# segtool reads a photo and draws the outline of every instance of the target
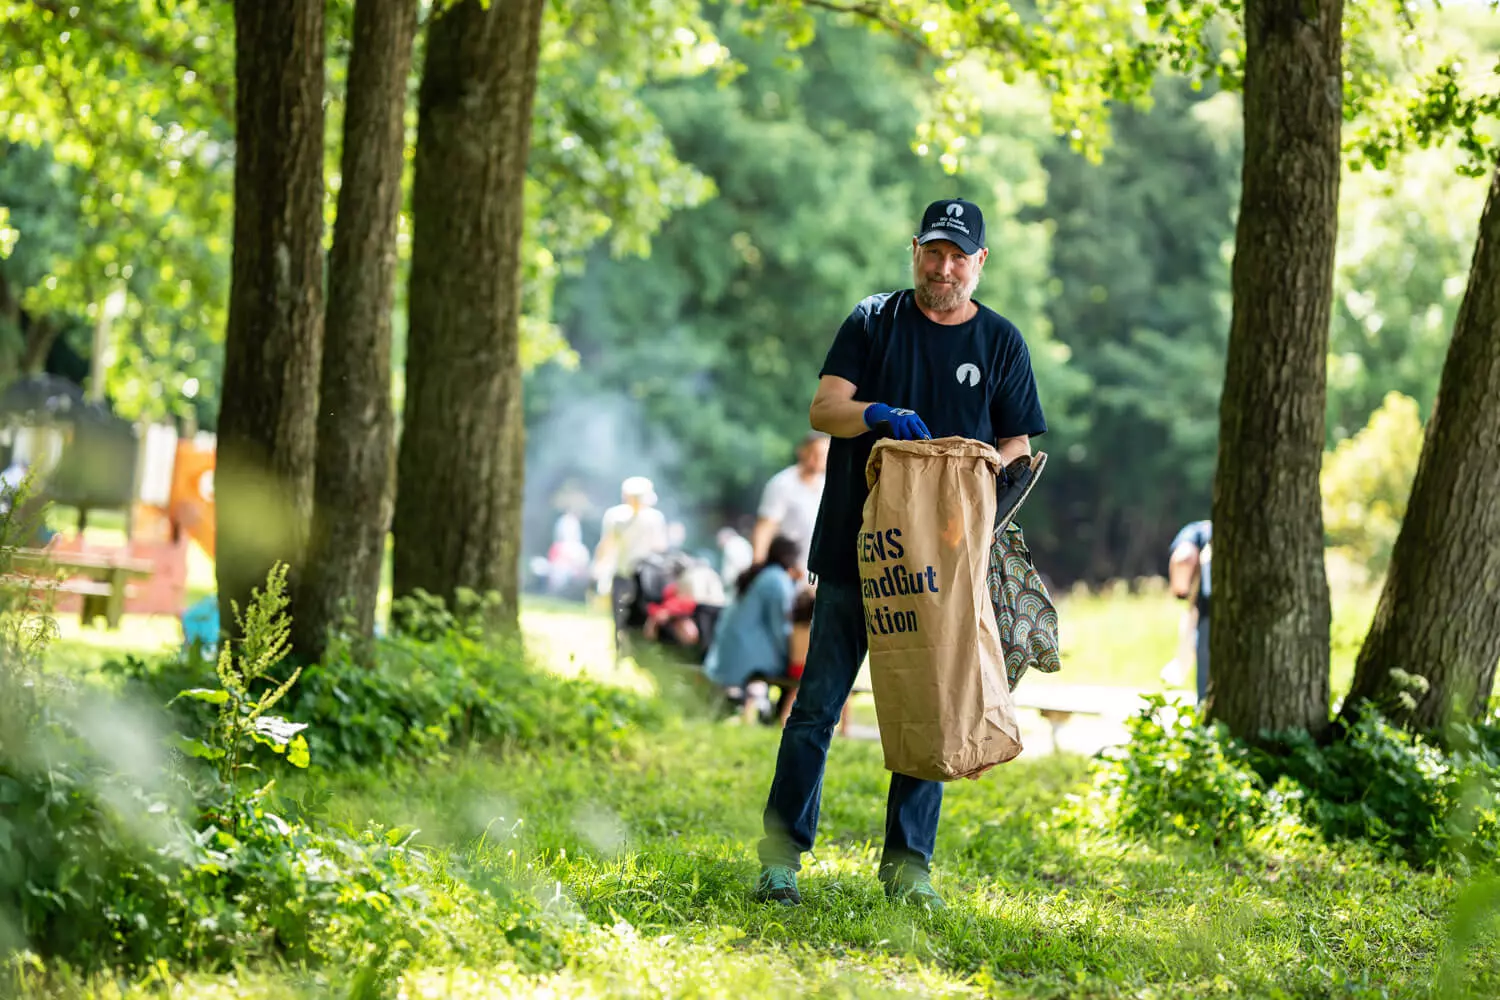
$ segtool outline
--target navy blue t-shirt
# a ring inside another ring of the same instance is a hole
[[[915,410],[935,438],[959,436],[994,444],[997,439],[1041,435],[1046,429],[1027,347],[1015,325],[977,301],[977,316],[960,325],[934,324],[916,305],[912,289],[874,295],[859,303],[840,327],[819,374],[841,377],[856,385],[855,399]],[[867,494],[865,467],[876,437],[870,432],[852,439],[834,438],[830,444],[824,488],[807,567],[818,576],[847,582],[859,579],[856,544]]]

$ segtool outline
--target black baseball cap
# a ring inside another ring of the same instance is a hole
[[[983,216],[978,206],[964,199],[945,199],[931,203],[924,212],[920,232],[917,241],[919,245],[938,240],[945,240],[955,243],[966,254],[973,255],[986,246],[985,227]]]

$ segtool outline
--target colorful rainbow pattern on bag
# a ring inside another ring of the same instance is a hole
[[[1060,670],[1058,615],[1046,587],[1035,567],[1019,525],[1011,523],[1002,531],[997,531],[992,542],[987,582],[1004,652],[1008,683],[1012,692],[1026,671],[1031,667],[1050,674]]]

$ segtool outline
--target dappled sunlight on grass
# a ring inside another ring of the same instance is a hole
[[[180,621],[174,617],[162,615],[126,615],[122,617],[120,628],[115,630],[81,625],[78,614],[57,615],[59,638],[48,646],[46,662],[49,669],[73,678],[98,677],[100,666],[111,660],[118,660],[131,655],[145,658],[169,655],[181,646],[182,634]]]
[[[911,961],[859,955],[830,956],[811,948],[793,947],[769,953],[745,950],[745,932],[731,926],[669,934],[645,934],[622,920],[569,942],[570,968],[552,975],[530,977],[514,966],[485,969],[430,969],[406,974],[401,983],[403,995],[414,998],[526,996],[537,998],[608,998],[624,996],[662,998],[741,996],[904,997],[983,997],[983,991],[961,979]]]
[[[553,673],[632,687],[660,697],[670,706],[621,738],[585,751],[542,741],[448,748],[423,767],[383,760],[377,766],[279,776],[280,809],[356,830],[371,820],[425,850],[470,884],[533,915],[493,931],[504,947],[483,959],[461,951],[415,962],[383,994],[404,997],[856,997],[945,996],[1077,1000],[1166,1000],[1228,996],[1426,999],[1446,939],[1448,914],[1461,883],[1448,872],[1418,872],[1357,847],[1329,848],[1310,835],[1221,851],[1174,841],[1123,839],[1089,822],[1089,761],[1078,755],[1027,754],[975,780],[946,784],[933,881],[950,906],[941,915],[887,901],[877,878],[889,777],[876,741],[834,739],[825,773],[819,840],[800,873],[803,907],[758,905],[751,896],[764,803],[774,767],[780,730],[707,718],[694,690],[691,667],[652,654],[613,667],[607,616],[539,602],[522,609],[530,654]],[[162,995],[251,998],[360,995],[358,967],[313,974],[292,970],[176,980]],[[134,622],[116,634],[85,630],[67,640],[90,654],[158,649],[175,635]],[[1476,997],[1500,982],[1494,929],[1482,933],[1464,959]],[[1095,615],[1098,638],[1154,596],[1117,596],[1074,606],[1079,618]],[[1108,683],[1111,673],[1080,666],[1078,683]],[[47,996],[148,995],[144,988],[114,994],[63,989]]]
[[[651,996],[759,996],[822,990],[824,995],[985,995],[1003,997],[1418,996],[1431,975],[1453,880],[1315,846],[1227,855],[1183,845],[1118,840],[1073,824],[1055,808],[1086,785],[1086,763],[1073,756],[1016,761],[978,780],[948,785],[934,879],[951,909],[938,917],[887,902],[875,877],[888,779],[877,744],[836,741],[826,775],[820,841],[800,874],[805,906],[789,909],[753,903],[754,848],[778,739],[776,731],[686,721],[644,739],[629,756],[606,764],[532,755],[506,762],[471,755],[449,770],[404,773],[387,785],[352,776],[337,790],[343,819],[422,810],[444,815],[472,797],[497,796],[506,802],[508,833],[477,842],[454,830],[476,867],[555,887],[556,899],[603,932],[576,939],[568,973],[521,979],[539,995],[597,996],[616,976],[627,994]]]

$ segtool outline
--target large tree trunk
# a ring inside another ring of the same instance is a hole
[[[1254,737],[1263,729],[1320,731],[1328,724],[1330,604],[1324,561],[1319,475],[1324,443],[1326,368],[1340,179],[1341,79],[1341,0],[1247,0],[1244,6],[1247,45],[1243,184],[1232,273],[1233,313],[1223,394],[1214,503],[1214,596],[1209,717],[1224,721],[1237,736]]]
[[[398,596],[420,588],[451,600],[457,587],[502,593],[508,618],[515,619],[517,597],[522,456],[519,344],[524,187],[530,139],[543,0],[494,0],[487,11],[475,0],[463,0],[432,20],[419,99],[419,132],[414,179],[414,235],[406,387],[395,516],[394,590]]]
[[[1500,655],[1500,437],[1500,176],[1497,172],[1488,193],[1466,291],[1449,350],[1406,513],[1370,632],[1359,656],[1345,715],[1350,717],[1362,701],[1371,700],[1389,714],[1418,728],[1433,729],[1447,720],[1451,711],[1461,718],[1474,718],[1484,713]],[[1401,704],[1390,674],[1395,668],[1428,679],[1429,689],[1410,710]]]
[[[293,643],[307,656],[322,657],[329,634],[347,614],[360,641],[372,636],[391,503],[390,472],[393,425],[391,394],[391,315],[397,258],[396,239],[404,163],[406,90],[417,20],[417,0],[358,0],[354,16],[342,158],[342,179],[329,268],[328,301],[318,416],[314,519],[305,584],[299,596]]]
[[[275,561],[287,563],[293,594],[299,583],[312,500],[318,382],[323,327],[322,266],[324,11],[322,0],[239,0],[235,4],[236,44],[236,113],[234,247],[216,463],[217,579],[222,625],[233,633],[232,601],[245,608],[252,587],[261,586]]]

